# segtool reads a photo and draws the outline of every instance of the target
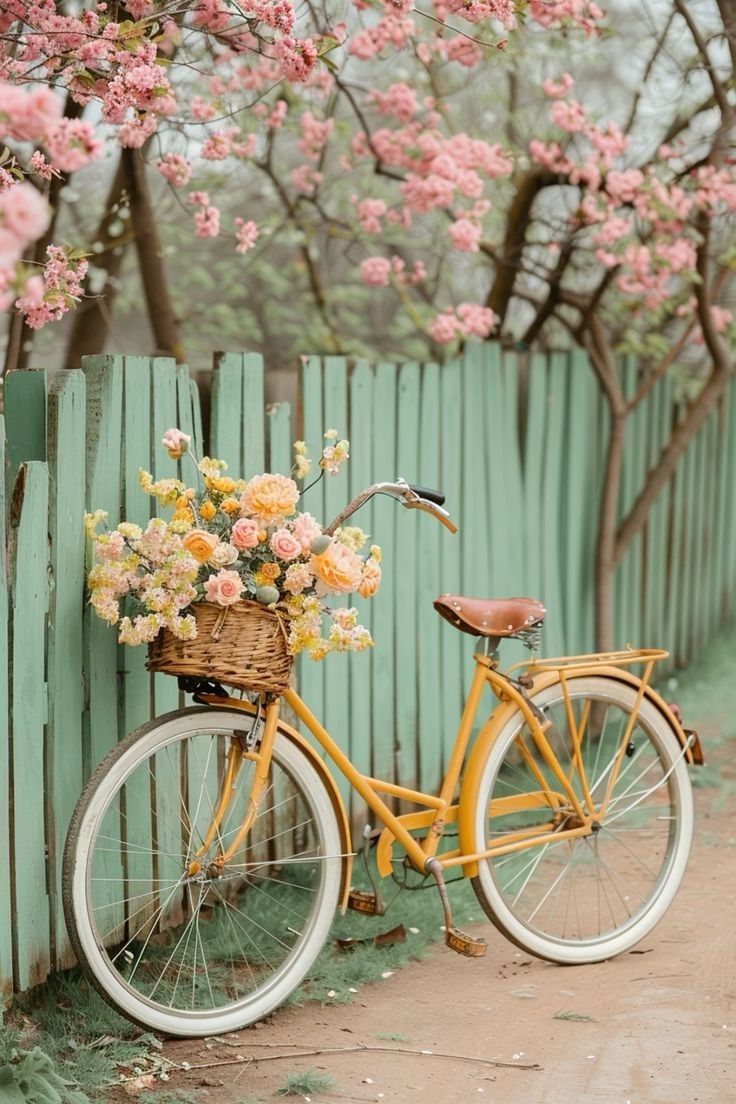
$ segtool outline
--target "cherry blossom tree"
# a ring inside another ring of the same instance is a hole
[[[83,295],[65,362],[102,348],[126,251],[135,251],[154,348],[183,357],[181,293],[205,266],[217,297],[242,288],[244,306],[289,263],[293,277],[279,320],[294,312],[314,351],[385,352],[375,342],[391,340],[393,355],[451,355],[465,341],[493,336],[516,348],[579,346],[587,351],[611,414],[607,464],[598,534],[597,636],[600,647],[612,645],[614,571],[685,448],[722,395],[732,372],[731,278],[735,255],[736,180],[731,155],[736,19],[727,0],[660,0],[650,6],[612,0],[605,16],[591,0],[416,0],[354,0],[346,12],[312,0],[295,9],[289,0],[256,0],[247,7],[223,0],[176,4],[147,0],[96,4],[9,1],[0,18],[0,133],[8,143],[0,181],[0,295],[12,318],[5,364],[22,365],[29,329],[59,318]],[[694,381],[687,408],[623,521],[617,514],[626,422],[662,374],[685,363]],[[106,166],[106,195],[95,224],[76,234],[80,205],[65,201],[65,185]],[[621,350],[635,353],[641,365],[637,392],[626,395],[618,366]],[[163,255],[177,232],[177,252],[187,233],[189,266],[167,266]],[[382,321],[357,333],[355,314]]]

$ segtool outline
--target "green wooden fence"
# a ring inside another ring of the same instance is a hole
[[[384,550],[384,584],[377,598],[359,605],[377,643],[371,652],[299,665],[300,690],[361,768],[430,788],[435,784],[459,714],[472,642],[436,617],[430,602],[441,591],[540,597],[548,607],[545,652],[582,651],[592,645],[593,548],[606,433],[605,412],[586,359],[577,354],[516,358],[491,345],[474,345],[463,359],[441,366],[305,358],[301,364],[297,412],[285,404],[264,408],[264,365],[252,354],[225,354],[215,364],[209,433],[203,435],[199,396],[186,368],[165,359],[102,356],[49,380],[37,372],[16,372],[5,381],[0,548],[0,992],[27,988],[70,960],[61,910],[60,859],[69,816],[86,776],[125,732],[181,703],[175,680],[146,673],[143,652],[117,647],[114,632],[85,609],[82,512],[93,505],[145,525],[152,502],[137,486],[139,465],[161,476],[178,472],[158,444],[165,428],[177,424],[237,473],[289,469],[291,439],[301,437],[317,452],[324,428],[334,426],[352,439],[352,459],[343,472],[310,490],[303,506],[325,521],[365,484],[398,475],[442,488],[461,532],[454,538],[424,514],[403,512],[388,500],[374,500],[359,519]],[[683,665],[732,613],[736,578],[736,387],[732,387],[683,458],[621,566],[617,580],[617,643],[662,644]],[[626,509],[679,412],[665,378],[630,424],[620,508]],[[635,366],[625,368],[632,386]]]

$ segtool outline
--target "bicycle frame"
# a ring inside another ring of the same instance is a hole
[[[533,661],[500,672],[496,658],[475,654],[475,670],[443,780],[436,796],[360,773],[294,689],[287,690],[283,699],[384,826],[377,850],[378,872],[382,877],[390,872],[392,842],[399,842],[415,870],[425,873],[429,862],[436,857],[443,868],[460,866],[466,876],[474,875],[481,860],[545,844],[553,832],[556,840],[590,835],[597,817],[604,814],[643,699],[647,697],[666,715],[690,762],[694,762],[693,747],[671,711],[648,684],[654,664],[669,653],[657,648]],[[493,847],[481,852],[473,851],[475,799],[480,766],[507,719],[519,712],[537,749],[560,787],[553,792],[523,741],[519,740],[519,751],[541,788],[535,793],[493,799],[488,815],[503,815],[535,807],[549,806],[550,823],[512,832],[497,838]],[[567,680],[583,675],[602,675],[624,681],[637,688],[635,704],[625,726],[602,799],[595,806],[589,790],[579,744],[588,715],[576,726]],[[227,850],[215,859],[216,864],[224,867],[241,846],[257,814],[258,805],[266,787],[271,754],[278,723],[279,699],[267,703],[265,726],[258,751],[231,745],[219,796],[201,854],[211,845],[226,811],[242,759],[254,760],[256,766],[244,822]],[[572,766],[566,774],[545,735],[551,722],[542,720],[529,698],[555,682],[561,686],[572,742]],[[499,703],[481,730],[470,758],[465,761],[483,691],[488,684]],[[446,825],[458,822],[459,848],[436,856]],[[383,797],[393,797],[419,806],[425,810],[396,816]],[[202,700],[212,705],[243,708],[242,700],[204,695]],[[509,674],[522,666],[530,677],[528,692]],[[582,802],[573,787],[573,770],[581,781]],[[625,669],[634,664],[644,665],[640,678]],[[423,839],[414,838],[412,830],[427,828]],[[462,774],[462,787],[456,799]]]

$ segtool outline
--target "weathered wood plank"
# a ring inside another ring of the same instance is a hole
[[[263,357],[259,354],[248,353],[243,356],[243,402],[241,434],[242,438],[242,471],[234,474],[235,479],[241,476],[247,479],[264,471],[265,463],[264,381]]]
[[[121,480],[124,519],[145,528],[153,515],[154,501],[140,488],[138,474],[141,467],[150,467],[152,447],[152,384],[151,380],[152,362],[150,358],[128,356],[124,361],[123,398],[123,447]],[[129,845],[122,860],[126,879],[133,880],[138,894],[146,892],[146,880],[154,877],[153,863],[146,849],[151,847],[153,830],[149,787],[131,782],[125,789],[125,819],[121,818],[121,838]],[[120,726],[121,737],[144,723],[153,715],[153,677],[146,669],[146,647],[122,647],[119,658],[121,679]],[[139,924],[145,919],[142,914],[136,919]]]
[[[243,355],[238,353],[216,354],[212,380],[210,450],[212,456],[225,461],[234,478],[244,475],[243,468]]]
[[[181,766],[179,749],[157,753],[155,766],[156,786],[156,825],[157,847],[162,854],[158,857],[156,878],[175,882],[182,866],[177,856],[181,855],[185,827],[179,812],[179,797],[181,781]],[[176,425],[178,413],[177,392],[177,366],[172,358],[154,358],[151,364],[151,425],[152,429],[151,448],[152,471],[155,479],[179,476],[179,463],[170,458],[161,444],[162,437],[167,429]],[[176,679],[169,675],[155,674],[153,678],[154,715],[158,716],[180,707],[181,698]],[[172,924],[179,919],[180,898],[175,898],[167,912]],[[154,512],[167,519],[171,516],[171,510],[154,503]]]
[[[12,871],[10,859],[10,794],[11,790],[9,728],[9,611],[8,593],[9,583],[6,556],[5,430],[4,420],[0,415],[0,872],[0,999],[8,995],[12,989],[13,971],[11,914],[11,887]]]
[[[101,509],[108,511],[110,525],[114,527],[120,519],[122,412],[122,357],[84,357],[82,365],[86,380],[86,501],[88,510]],[[88,608],[85,619],[85,671],[89,738],[84,749],[85,774],[89,773],[118,740],[117,691],[118,647],[115,633]],[[148,456],[139,458],[139,464],[145,465]]]
[[[353,497],[381,476],[374,468],[382,460],[373,456],[372,420],[374,396],[374,373],[366,361],[357,361],[349,378],[349,394],[351,455],[348,465],[349,497]],[[352,762],[363,773],[369,774],[371,767],[371,684],[374,657],[371,650],[348,657],[349,675],[349,743]],[[361,511],[357,522],[370,537],[361,555],[366,555],[371,544],[381,544],[380,534],[374,534],[374,511],[372,500]],[[365,600],[357,597],[350,602],[357,608],[360,623],[372,632],[374,599]],[[355,797],[351,791],[351,813],[354,817],[357,812]]]
[[[307,486],[316,479],[319,473],[317,466],[321,454],[324,426],[322,392],[322,366],[319,358],[309,357],[301,360],[299,382],[299,426],[296,434],[305,441],[309,454],[313,459],[312,473],[307,481]],[[298,688],[307,705],[316,716],[323,718],[325,663],[310,661],[306,656],[301,656],[297,665]],[[306,495],[299,501],[299,510],[308,512],[322,523],[327,524],[324,508],[324,480],[320,480],[308,490]]]
[[[441,585],[440,593],[462,593],[462,543],[469,538],[468,528],[472,532],[472,519],[465,520],[462,498],[462,459],[460,445],[462,430],[462,391],[461,364],[457,359],[442,366],[440,378],[440,401],[442,413],[441,473],[441,490],[445,493],[447,509],[458,525],[458,534],[440,542]],[[463,703],[466,681],[464,660],[468,651],[461,634],[441,619],[440,624],[440,655],[443,683],[441,720],[443,756],[445,760],[456,733]]]
[[[417,785],[417,747],[419,736],[416,668],[417,594],[416,582],[407,571],[407,564],[416,565],[419,546],[415,514],[402,511],[397,520],[395,559],[393,566],[395,605],[395,650],[396,678],[394,691],[396,724],[395,741],[395,781],[409,787]],[[417,363],[407,363],[400,368],[398,377],[397,446],[397,473],[411,483],[419,483],[419,401],[420,369]]]
[[[6,459],[9,479],[12,485],[19,467],[24,462],[32,460],[46,460],[46,377],[44,372],[35,370],[20,370],[7,373],[3,383],[3,408],[6,425]]]
[[[37,460],[20,467],[11,505],[13,594],[12,640],[13,654],[11,706],[12,806],[12,844],[14,855],[14,925],[16,964],[15,976],[17,988],[24,989],[43,980],[50,967],[48,874],[46,854],[44,797],[45,762],[44,733],[48,708],[45,664],[46,656],[46,621],[49,598],[48,573],[49,554],[48,535],[48,506],[49,480],[47,466]]]
[[[545,648],[555,656],[564,653],[564,612],[560,580],[561,562],[561,506],[558,492],[562,482],[564,450],[564,412],[568,367],[566,354],[551,354],[547,377],[546,421],[540,518],[538,538],[541,552],[543,600],[548,612],[545,624]]]
[[[396,557],[396,528],[399,521],[404,522],[409,519],[397,518],[400,508],[389,498],[377,497],[373,506],[373,526],[378,544],[382,547],[384,576],[381,589],[373,599],[373,630],[375,649],[372,658],[371,708],[372,722],[372,773],[388,779],[393,773],[395,724],[394,701],[396,672],[394,631],[395,615],[394,596],[396,586],[402,582],[402,568]],[[372,425],[374,472],[376,476],[392,480],[398,475],[396,453],[396,406],[397,370],[394,364],[383,362],[376,366]]]
[[[69,370],[56,378],[50,390],[48,407],[50,496],[49,530],[51,545],[51,594],[48,627],[48,665],[49,711],[46,739],[46,784],[52,964],[57,968],[71,965],[71,958],[61,904],[61,861],[68,824],[83,785],[83,643],[85,560],[84,533],[82,518],[85,508],[85,379],[81,370]]]
[[[348,659],[346,655],[334,654],[325,665],[325,694],[323,719],[328,730],[344,751],[349,751],[349,678]],[[347,376],[347,361],[344,357],[329,356],[324,359],[322,378],[324,429],[336,428],[340,439],[348,435]],[[329,523],[349,501],[349,461],[336,476],[327,474],[324,480],[324,522]],[[349,795],[349,786],[340,774],[337,781],[345,800]],[[327,603],[337,608],[346,603],[336,598]],[[349,524],[360,525],[361,517],[350,518]]]
[[[442,729],[441,725],[443,676],[441,667],[440,638],[441,619],[431,605],[442,590],[440,562],[441,543],[457,540],[434,519],[420,512],[416,512],[406,519],[417,527],[417,643],[416,654],[418,689],[417,755],[419,762],[419,784],[422,789],[435,789],[443,767]],[[422,367],[419,413],[419,460],[417,477],[421,485],[441,490],[440,459],[438,443],[441,439],[440,372],[438,364],[429,363]]]

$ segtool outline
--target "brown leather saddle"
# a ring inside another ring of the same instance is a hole
[[[440,615],[456,628],[477,637],[512,637],[521,634],[527,634],[542,622],[547,611],[540,601],[528,598],[490,599],[473,598],[449,594],[443,594],[434,601],[434,607]]]

